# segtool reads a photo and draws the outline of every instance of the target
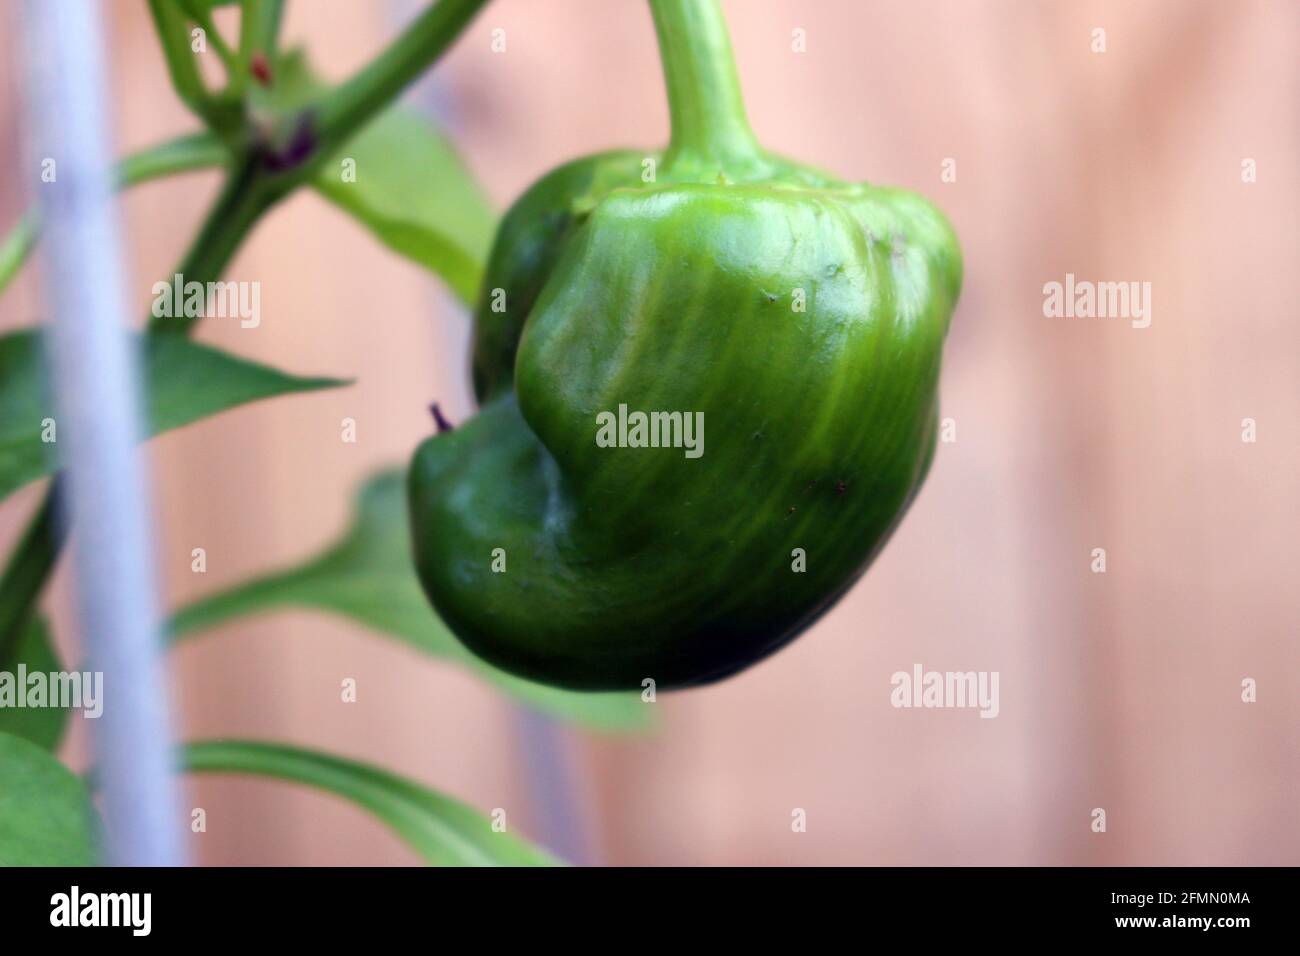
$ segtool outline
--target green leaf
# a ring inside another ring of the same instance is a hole
[[[449,140],[427,119],[399,105],[382,112],[347,143],[337,155],[325,161],[313,184],[319,192],[366,227],[386,246],[442,277],[462,300],[471,304],[476,296],[497,222],[487,198]],[[298,108],[325,90],[314,77],[303,55],[298,51],[283,58],[278,67],[274,105],[279,110]],[[345,181],[343,161],[352,159],[355,181]]]
[[[18,683],[19,665],[24,665],[26,674],[40,673],[47,674],[62,671],[63,667],[51,642],[48,626],[43,619],[36,617],[30,621],[9,654],[0,654],[0,680],[12,679],[17,693],[23,693],[25,689]],[[5,706],[4,698],[0,698],[0,732],[24,738],[52,753],[56,750],[65,730],[69,712],[67,707],[23,707]]]
[[[100,824],[83,781],[35,743],[10,734],[0,732],[0,866],[92,866],[97,864]]]
[[[0,244],[0,292],[4,289],[12,278],[16,275],[34,247],[39,235],[39,221],[34,212],[29,212],[24,215]]]
[[[151,436],[249,402],[279,395],[335,387],[346,383],[337,379],[297,377],[173,335],[135,336],[143,347],[142,366],[147,382],[147,408]],[[46,418],[58,422],[41,350],[40,332],[24,330],[0,336],[0,499],[26,483],[53,472],[57,466],[57,442],[43,441]],[[62,440],[66,434],[60,424],[53,436]]]
[[[361,489],[353,524],[338,543],[301,566],[260,577],[187,606],[172,619],[172,635],[178,638],[211,627],[235,617],[289,607],[307,607],[343,615],[379,632],[396,638],[423,652],[456,661],[483,676],[508,693],[541,711],[607,731],[638,729],[649,724],[649,709],[635,693],[585,693],[558,689],[518,678],[492,667],[467,651],[431,608],[420,587],[411,562],[404,474],[396,470],[377,475]]]
[[[491,821],[469,806],[447,796],[376,767],[330,755],[279,744],[233,740],[214,740],[189,743],[183,750],[183,764],[190,772],[243,773],[272,777],[315,786],[349,800],[384,822],[433,866],[554,866],[560,862],[544,851],[507,832],[494,832]]]
[[[449,141],[422,117],[396,106],[373,120],[333,160],[327,161],[313,183],[320,193],[363,223],[384,245],[443,277],[461,300],[472,305],[479,287],[495,227],[495,217],[487,201]],[[343,181],[343,158],[355,161],[355,182]]]
[[[229,150],[215,134],[204,130],[161,143],[125,157],[118,163],[115,174],[118,188],[126,188],[145,182],[179,173],[221,166],[230,159]]]

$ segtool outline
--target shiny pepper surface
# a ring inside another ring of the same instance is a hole
[[[429,439],[417,452],[409,478],[417,569],[431,601],[460,639],[489,662],[526,677],[577,689],[640,689],[648,678],[661,688],[702,683],[728,676],[784,646],[837,601],[877,556],[926,476],[935,447],[940,352],[962,280],[959,246],[944,217],[924,199],[902,190],[844,182],[761,150],[748,129],[720,16],[712,2],[652,0],[668,84],[674,135],[666,153],[617,152],[581,159],[549,173],[520,199],[501,224],[477,312],[473,371],[482,410],[464,426]]]

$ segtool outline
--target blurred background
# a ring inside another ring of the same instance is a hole
[[[1297,864],[1300,860],[1300,600],[1297,596],[1300,337],[1294,282],[1300,257],[1300,7],[1292,2],[902,2],[735,0],[725,3],[752,124],[765,145],[845,176],[917,189],[945,209],[963,242],[967,280],[947,345],[941,414],[956,422],[921,495],[875,567],[834,611],[787,650],[720,686],[658,696],[648,731],[600,735],[531,718],[477,676],[329,615],[293,611],[232,623],[181,646],[169,657],[182,735],[281,739],[377,763],[490,810],[507,808],[512,828],[587,862],[619,864]],[[262,282],[260,328],[205,322],[198,339],[293,372],[356,378],[355,386],[250,405],[152,441],[162,584],[168,608],[318,552],[345,529],[357,485],[380,468],[403,463],[431,429],[429,401],[458,422],[473,412],[466,374],[468,318],[434,277],[388,251],[320,196],[299,193],[260,225],[227,274]],[[439,115],[499,209],[549,167],[588,151],[665,142],[667,113],[650,14],[639,0],[494,0],[410,99]],[[201,864],[416,864],[417,855],[356,808],[304,788],[249,778],[201,777],[187,781],[189,805],[207,809],[208,831],[190,838]],[[109,43],[117,149],[123,154],[196,127],[172,92],[144,2],[114,0]],[[141,186],[122,199],[136,311],[147,312],[152,283],[177,260],[219,182],[211,171]],[[358,68],[419,8],[407,0],[290,2],[285,31],[332,81]],[[892,708],[890,675],[919,663],[927,669],[1000,672],[1001,714]],[[1070,274],[1086,280],[1151,282],[1152,321],[1043,317],[1044,285]],[[0,22],[0,166],[19,162],[21,40],[10,16]],[[0,331],[42,321],[38,273],[28,268],[0,300]],[[66,567],[44,600],[66,657],[77,647]],[[7,552],[41,493],[34,485],[0,504],[0,542]],[[0,181],[0,230],[16,223],[26,200],[15,176]],[[87,763],[86,724],[78,717],[62,753],[75,768]],[[357,703],[340,703],[340,680],[357,679]],[[191,573],[192,548],[207,549],[208,573]],[[357,443],[339,441],[343,417],[357,420]],[[1242,703],[1243,679],[1257,681],[1258,702]],[[1092,832],[1093,808],[1106,809],[1107,832]],[[1093,548],[1106,549],[1106,573],[1092,572]],[[1257,421],[1257,441],[1242,441],[1242,419]],[[806,811],[807,832],[792,832],[793,810]],[[490,50],[495,28],[505,29],[506,52]]]

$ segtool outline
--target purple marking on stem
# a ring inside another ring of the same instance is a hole
[[[314,119],[310,113],[303,113],[297,120],[289,141],[282,149],[267,149],[264,155],[264,162],[267,168],[274,172],[283,172],[299,166],[314,154],[319,144],[315,129]]]

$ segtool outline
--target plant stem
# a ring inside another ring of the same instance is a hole
[[[422,14],[381,54],[347,81],[331,92],[321,104],[317,116],[316,129],[325,153],[344,142],[383,107],[389,103],[447,49],[484,5],[487,0],[440,0]]]
[[[317,108],[317,162],[323,161],[397,96],[403,88],[441,55],[486,0],[445,0],[432,6],[374,62],[325,97]],[[117,170],[120,188],[181,172],[217,166],[230,161],[230,148],[212,132],[195,133],[143,150],[122,160]],[[0,243],[0,292],[4,289],[24,264],[39,237],[39,221],[34,211],[29,211]],[[241,48],[241,58],[246,48],[252,53],[257,47],[274,45],[282,11],[282,0],[264,0],[246,5],[244,16],[248,18]],[[193,64],[186,44],[185,59],[172,66],[179,90],[188,104],[200,88],[188,83]],[[299,169],[258,200],[272,205],[277,191],[286,193],[310,177],[310,169]],[[169,28],[178,11],[164,5],[165,0],[154,0],[160,32]],[[164,50],[171,65],[173,52],[164,36]]]
[[[175,91],[184,103],[199,117],[211,126],[213,120],[209,94],[202,80],[192,53],[186,15],[182,7],[173,0],[149,0],[149,6]]]
[[[204,284],[218,279],[238,248],[260,218],[278,198],[258,180],[259,158],[252,153],[241,158],[228,175],[222,189],[187,252],[175,270],[187,283],[194,281]],[[173,317],[153,317],[147,327],[148,332],[189,335],[199,318],[182,315]]]
[[[185,11],[196,24],[204,30],[207,39],[222,61],[223,65],[229,74],[233,72],[237,58],[215,25],[209,9],[200,2],[193,0],[182,0]]]
[[[671,140],[665,164],[670,164],[681,154],[723,165],[750,165],[762,153],[748,123],[725,22],[717,0],[650,0],[665,76],[671,119]]]
[[[249,54],[259,52],[269,56],[276,46],[283,16],[284,0],[241,0],[241,55],[244,47],[248,48]]]
[[[225,145],[208,131],[202,131],[187,135],[150,147],[128,156],[119,162],[116,173],[117,188],[125,188],[178,173],[220,166],[229,161],[230,155]]]
[[[272,172],[263,164],[264,156],[254,145],[243,145],[233,159],[223,188],[186,255],[176,269],[187,281],[215,282],[261,216],[293,189],[307,181],[319,164],[397,97],[406,86],[440,57],[487,0],[438,0],[376,59],[325,98],[317,108],[317,147],[312,161],[287,172]],[[18,639],[54,566],[66,530],[57,524],[59,482],[56,476],[0,579],[0,653]],[[180,96],[217,130],[187,42],[178,43],[174,27],[179,11],[167,0],[149,0],[161,41]],[[0,288],[21,262],[35,238],[35,221],[25,220],[0,248]],[[272,42],[279,25],[281,0],[264,0],[259,33]],[[180,317],[150,320],[150,332],[188,335],[197,320]],[[137,159],[134,169],[142,174],[160,166]]]
[[[240,0],[241,11],[240,42],[235,72],[226,94],[233,98],[241,97],[250,75],[254,55],[261,54],[269,58],[276,47],[283,13],[284,0]]]

